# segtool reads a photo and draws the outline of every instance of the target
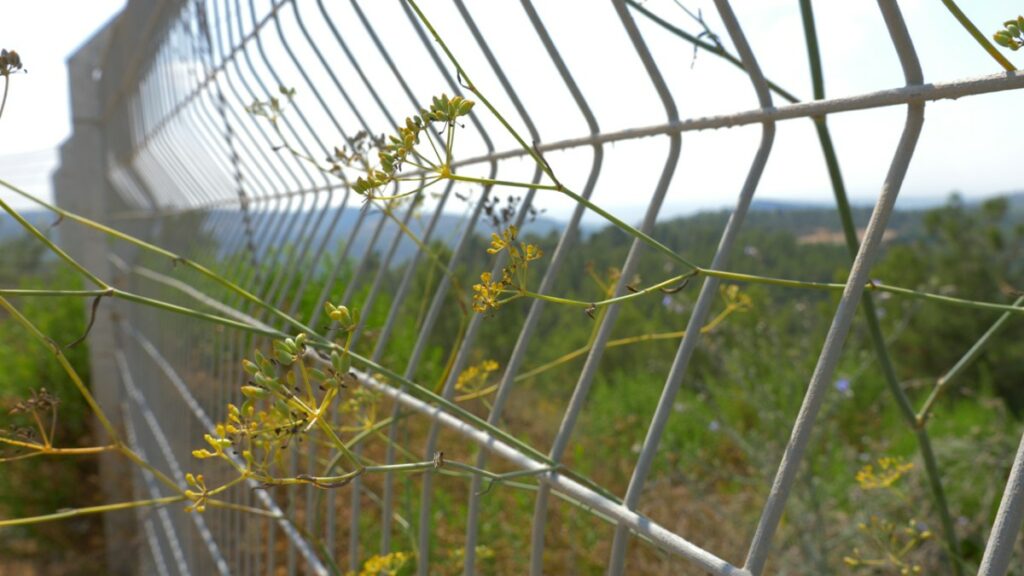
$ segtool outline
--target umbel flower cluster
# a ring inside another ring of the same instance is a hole
[[[242,367],[249,378],[240,390],[245,399],[241,405],[227,404],[227,420],[216,425],[214,432],[204,436],[207,447],[194,450],[192,454],[197,460],[220,459],[239,472],[235,481],[211,490],[206,488],[202,475],[188,475],[189,490],[184,494],[192,502],[188,509],[202,513],[211,497],[242,481],[252,480],[267,486],[303,483],[311,480],[289,477],[283,458],[289,448],[305,440],[314,429],[326,436],[326,441],[348,455],[343,443],[325,417],[338,404],[344,389],[357,387],[359,380],[351,370],[351,358],[347,349],[358,318],[347,307],[325,304],[327,315],[336,323],[345,341],[331,352],[329,359],[310,350],[306,333],[274,341],[270,357],[256,349],[252,358],[243,360]],[[348,401],[340,403],[344,413],[347,404],[363,402],[363,395],[357,390]],[[340,485],[363,472],[359,461],[353,458],[355,469]]]
[[[515,225],[511,225],[500,234],[492,234],[491,246],[486,250],[490,255],[507,252],[510,261],[503,267],[500,279],[494,279],[490,272],[481,273],[480,283],[473,285],[473,309],[478,312],[498,309],[502,304],[527,292],[527,275],[530,262],[543,257],[543,252],[539,247],[533,244],[517,242],[518,231]],[[502,300],[501,296],[511,294],[513,295]]]
[[[22,63],[19,55],[16,51],[4,49],[0,51],[0,76],[8,76],[12,73],[22,69]]]
[[[303,433],[308,432],[319,420],[322,411],[354,378],[346,369],[348,364],[339,353],[332,361],[332,367],[326,371],[309,366],[305,357],[306,339],[304,333],[292,338],[274,341],[272,360],[256,349],[253,360],[243,360],[241,365],[250,378],[240,389],[245,399],[241,407],[231,404],[227,405],[227,421],[217,426],[214,434],[208,434],[204,437],[209,447],[192,451],[197,459],[220,458],[232,460],[229,455],[240,454],[250,473],[270,474],[273,465],[278,464],[285,449],[295,440],[301,441]]]
[[[457,96],[450,98],[445,94],[433,97],[430,109],[423,109],[417,116],[406,118],[405,125],[399,128],[397,135],[391,135],[379,149],[378,156],[380,167],[369,169],[365,177],[359,177],[352,188],[357,192],[366,195],[394,181],[396,175],[410,156],[420,157],[414,148],[419,144],[421,133],[432,123],[441,123],[448,141],[446,148],[450,153],[451,128],[459,117],[469,114],[474,105],[473,101]],[[442,167],[442,171],[448,167],[449,157]]]
[[[998,31],[993,35],[993,39],[996,43],[1013,51],[1016,51],[1024,46],[1024,16],[1018,16],[1017,19],[1004,22],[1004,28]]]

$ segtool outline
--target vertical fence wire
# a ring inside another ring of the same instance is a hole
[[[772,537],[780,520],[785,503],[793,483],[829,382],[833,375],[868,275],[881,245],[881,240],[917,143],[924,120],[924,104],[909,104],[906,123],[860,248],[854,261],[844,290],[792,431],[791,437],[784,453],[747,556],[746,568],[756,575],[763,571]],[[908,84],[921,84],[923,80],[920,66],[913,45],[899,9],[895,2],[879,0],[879,6]]]

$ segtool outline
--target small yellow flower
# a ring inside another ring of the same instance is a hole
[[[481,283],[474,285],[473,308],[476,313],[498,308],[498,299],[501,294],[511,291],[521,294],[526,293],[528,262],[543,258],[543,252],[536,244],[516,243],[518,232],[516,226],[510,226],[500,234],[492,233],[490,247],[486,250],[490,254],[497,254],[504,251],[508,253],[508,264],[501,269],[501,281],[493,281],[491,273],[481,273]]]
[[[526,244],[524,248],[524,257],[526,261],[530,261],[537,260],[543,257],[543,253],[541,249],[537,246],[533,244]]]
[[[485,272],[480,275],[481,283],[473,285],[473,309],[477,312],[485,312],[491,309],[497,309],[499,306],[498,300],[505,288],[506,284],[502,281],[494,282],[489,272]]]
[[[498,371],[499,366],[498,362],[491,360],[485,360],[485,361],[467,368],[460,374],[456,382],[456,390],[462,392],[473,392],[483,387],[492,372]]]
[[[516,241],[518,233],[516,226],[511,225],[503,231],[501,236],[495,233],[492,233],[491,238],[491,245],[486,251],[491,254],[496,254],[509,247]]]
[[[397,574],[411,558],[410,554],[403,552],[394,552],[384,555],[376,555],[369,558],[365,561],[358,576],[393,576]],[[356,576],[354,572],[349,572],[347,575]]]
[[[899,458],[889,457],[883,457],[878,460],[878,470],[873,464],[868,464],[858,471],[855,478],[861,489],[870,490],[889,488],[910,471],[914,467],[913,463],[908,463]]]

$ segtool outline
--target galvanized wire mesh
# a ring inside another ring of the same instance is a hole
[[[349,188],[292,154],[281,153],[278,135],[244,109],[290,86],[298,91],[281,121],[281,132],[300,154],[320,159],[361,132],[384,133],[438,92],[464,93],[459,79],[405,2],[326,2],[322,0],[132,0],[104,35],[94,68],[83,71],[95,84],[94,125],[100,128],[109,189],[99,191],[109,224],[221,270],[255,295],[317,327],[324,300],[370,309],[383,291],[394,303],[378,327],[360,322],[357,339],[375,330],[372,360],[382,360],[392,344],[400,311],[426,258],[387,218],[360,203]],[[545,534],[552,496],[570,499],[600,520],[616,524],[608,562],[613,575],[626,571],[627,541],[636,536],[713,574],[761,574],[790,490],[920,134],[926,101],[1024,88],[1024,77],[1011,73],[926,85],[909,35],[895,1],[878,1],[906,85],[844,98],[777,106],[740,24],[726,0],[714,2],[757,98],[751,110],[687,119],[676,106],[681,91],[663,76],[666,65],[688,54],[683,43],[674,54],[653,53],[647,39],[657,32],[622,0],[586,7],[587,17],[616,21],[630,52],[602,65],[639,83],[644,115],[620,117],[588,101],[586,75],[574,74],[602,39],[570,35],[566,13],[527,1],[499,7],[530,62],[496,39],[493,5],[454,3],[426,6],[445,24],[443,33],[498,102],[557,168],[559,158],[577,155],[571,179],[589,200],[605,179],[614,181],[637,166],[609,145],[644,141],[655,156],[630,192],[647,204],[639,229],[650,233],[675,186],[684,132],[739,126],[760,127],[760,140],[710,268],[729,269],[729,258],[771,152],[777,122],[896,105],[907,108],[905,125],[858,253],[742,567],[728,562],[639,512],[639,501],[672,411],[717,291],[717,280],[705,279],[653,414],[638,415],[649,425],[625,494],[613,495],[591,488],[461,419],[366,374],[366,384],[393,400],[394,414],[411,409],[431,422],[408,448],[429,458],[440,445],[444,428],[483,448],[473,463],[482,468],[498,459],[539,478],[528,550],[532,574],[544,572]],[[322,535],[342,568],[356,569],[371,552],[362,543],[369,524],[380,534],[379,551],[395,550],[396,482],[387,476],[377,490],[358,479],[345,490],[327,493],[327,511],[348,498],[347,515],[316,519],[310,512],[320,497],[311,489],[283,504],[263,489],[232,492],[233,502],[291,516],[296,523],[226,509],[191,515],[171,507],[142,513],[144,570],[159,573],[326,573],[328,569],[309,535]],[[192,452],[237,394],[243,376],[237,363],[254,344],[251,338],[138,306],[117,306],[113,342],[91,342],[114,350],[126,431],[137,451],[174,479],[182,482]],[[131,290],[158,298],[208,306],[236,319],[283,328],[263,311],[212,286],[175,280],[172,269],[116,243],[109,248],[111,271]],[[450,184],[440,193],[396,214],[427,242],[448,236],[449,269],[463,264],[492,189],[477,190],[469,202]],[[461,132],[457,167],[504,179],[541,182],[541,171],[521,161],[525,153],[487,114],[475,113]],[[614,306],[604,315],[550,445],[537,447],[557,463],[565,458],[620,310]],[[540,327],[546,304],[536,299],[524,315],[486,420],[500,427],[532,339]],[[448,283],[440,282],[420,317],[413,346],[394,370],[414,380],[439,322],[453,313]],[[1019,455],[982,572],[1004,572],[1021,515]],[[438,483],[432,472],[420,479],[416,545],[421,575],[430,572]],[[537,291],[546,293],[568,272],[561,265],[588,210],[573,205]],[[470,362],[487,319],[476,313],[468,322],[440,393],[453,397],[457,376]],[[480,530],[483,478],[473,477],[465,521],[465,573],[473,573]],[[644,247],[635,241],[622,267],[615,294],[624,294]],[[134,483],[138,497],[158,497],[167,491],[145,473]],[[538,195],[532,188],[523,194],[514,221],[522,225]],[[397,423],[389,428],[388,462],[399,458],[394,446],[408,441]],[[543,99],[521,89],[536,77],[547,84]],[[313,464],[311,453],[293,456],[293,470],[306,470]],[[309,283],[318,274],[327,278],[324,290],[308,296]],[[462,212],[462,226],[448,230],[443,214]]]

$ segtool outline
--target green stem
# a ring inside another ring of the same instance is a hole
[[[208,499],[206,502],[207,506],[225,509],[234,510],[278,520],[284,518],[284,515],[253,507],[237,504],[216,499]]]
[[[730,53],[720,46],[704,41],[671,24],[648,10],[635,0],[625,0],[630,7],[675,35],[680,37],[694,45],[715,55],[729,62],[740,69],[746,71],[740,59]],[[791,103],[800,102],[797,98],[787,91],[771,81],[766,79],[767,86],[779,96]]]
[[[117,511],[135,508],[153,506],[161,506],[186,500],[185,496],[179,495],[154,499],[126,502],[66,510],[50,514],[38,516],[4,520],[0,520],[0,527],[18,526],[66,519],[85,515]]]
[[[87,278],[97,286],[104,289],[109,287],[105,282],[93,274],[55,244],[33,225],[23,218],[20,214],[0,198],[0,207],[12,217],[25,229],[74,269]],[[0,180],[0,183],[7,185],[7,183]]]
[[[219,487],[205,493],[206,497],[218,495],[243,482],[250,478],[248,471],[244,471],[235,478]]]
[[[175,482],[158,469],[153,466],[144,460],[132,450],[123,444],[118,444],[117,449],[120,453],[137,465],[153,474],[159,481],[172,490],[180,494],[183,493],[182,488]]]
[[[196,318],[213,323],[230,327],[252,333],[276,338],[286,336],[283,332],[265,329],[242,322],[154,299],[128,292],[115,288],[109,288],[100,290],[46,290],[24,289],[0,289],[0,296],[53,297],[87,297],[108,296]]]
[[[328,436],[334,445],[338,450],[352,461],[357,468],[356,472],[362,471],[363,466],[359,457],[349,449],[345,442],[340,439],[329,423],[322,419],[318,419],[317,424]]]
[[[57,289],[49,290],[25,289],[0,289],[0,296],[15,297],[21,296],[36,297],[83,297],[112,296],[110,289],[85,290],[61,290]]]
[[[954,0],[941,0],[947,9],[960,24],[988,54],[1000,64],[1006,71],[1015,71],[1016,67],[1003,56],[999,51],[962,11],[957,5]]]
[[[811,282],[747,274],[699,267],[683,259],[668,248],[641,232],[632,228],[608,214],[607,217],[618,222],[617,227],[634,231],[634,236],[670,255],[675,260],[690,268],[691,272],[680,277],[699,274],[728,280],[758,284],[776,285],[791,288],[842,291],[846,286],[842,283]],[[1010,305],[963,299],[877,283],[868,283],[865,288],[869,290],[885,292],[957,306],[997,311],[1024,313],[1024,309]],[[454,180],[484,184],[555,190],[567,192],[563,187],[460,176],[454,174],[450,176]],[[588,306],[592,303],[557,298],[530,293],[526,295],[564,304]],[[851,216],[851,229],[844,228],[849,243],[851,233],[856,240]],[[605,302],[611,303],[617,299],[613,299]],[[831,149],[831,139],[827,141]],[[845,210],[849,212],[848,202]],[[590,206],[589,202],[581,201]]]
[[[907,297],[962,307],[972,308],[985,310],[1024,314],[1024,308],[1018,307],[1011,304],[1000,304],[959,298],[914,290],[875,282],[871,282],[865,285],[866,292],[876,291],[896,294]],[[841,291],[845,289],[845,283],[833,283],[802,281],[753,275],[701,268],[699,274],[710,276],[722,279],[748,283],[773,285],[796,288],[820,290]]]
[[[589,302],[553,296],[527,291],[518,292],[523,296],[543,300],[554,303],[579,307],[592,308],[599,308],[632,300],[680,283],[697,275],[698,271],[692,271],[687,273],[675,276],[652,286],[620,296],[593,302]]]
[[[921,409],[917,414],[915,419],[917,426],[922,427],[927,423],[938,397],[949,385],[954,380],[976,359],[991,340],[1006,324],[1011,317],[1011,312],[1005,312],[971,347],[956,363],[950,370],[938,378],[932,391]],[[1013,304],[1016,307],[1024,306],[1024,296],[1020,296]]]
[[[373,200],[387,202],[406,198],[412,196],[421,192],[427,188],[440,181],[441,177],[435,177],[416,189],[401,193],[390,195],[386,195],[378,196],[367,193],[364,197],[368,200]],[[393,181],[399,182],[404,181],[423,181],[422,178],[399,179],[396,177]]]
[[[1024,314],[1024,308],[1009,304],[998,304],[989,302],[969,300],[919,291],[893,286],[874,283],[865,286],[869,290],[892,293],[913,298],[963,307],[994,311],[1001,311],[1011,313]]]
[[[285,337],[286,334],[277,330],[262,328],[220,316],[199,311],[113,288],[108,293],[113,297],[132,302],[199,319],[216,324],[234,328],[251,333],[278,338]]]
[[[481,178],[469,176],[465,176],[453,173],[449,173],[446,177],[452,180],[463,182],[480,184],[485,185],[513,187],[543,190],[561,191],[561,188],[555,185],[502,180],[487,178]]]
[[[34,451],[45,452],[53,448],[35,443],[12,439],[0,436],[0,444],[5,444]]]
[[[9,75],[4,74],[4,89],[3,94],[2,101],[0,101],[0,118],[2,118],[3,113],[5,109],[8,93],[9,87]]]
[[[221,286],[264,309],[288,324],[310,334],[315,333],[312,329],[299,321],[236,284],[202,265],[169,251],[74,213],[42,200],[4,180],[0,179],[1,186],[65,218],[76,222],[92,229],[169,259],[174,263],[191,269]],[[84,275],[103,287],[109,287],[82,267],[58,248],[43,235],[36,235],[59,255],[66,256],[67,261]],[[30,230],[35,228],[0,201],[4,209]]]
[[[580,195],[560,184],[555,185],[533,184],[464,176],[451,173],[448,177],[453,180],[488,185],[496,185],[558,191],[567,196],[579,204],[583,205],[629,235],[640,240],[668,257],[692,270],[696,270],[700,268],[679,255],[674,251],[647,234],[626,223],[609,212]],[[543,161],[538,161],[544,171],[549,170]],[[531,147],[529,152],[534,153]]]

